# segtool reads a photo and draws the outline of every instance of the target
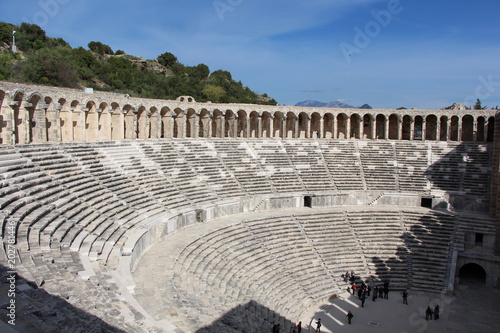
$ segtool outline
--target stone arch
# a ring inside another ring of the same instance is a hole
[[[99,140],[98,129],[98,116],[96,104],[94,101],[88,101],[84,110],[84,133],[86,141],[90,141],[94,142]]]
[[[350,138],[360,139],[360,132],[361,124],[361,122],[362,124],[360,115],[355,113],[350,116]]]
[[[29,95],[26,100],[25,107],[27,111],[27,135],[25,143],[43,143],[47,141],[46,134],[46,110],[42,107],[44,107],[43,98],[40,94],[35,92]]]
[[[394,113],[389,116],[389,124],[388,139],[394,140],[398,140],[400,139],[399,135],[400,131],[400,125],[399,127],[400,120],[400,116]]]
[[[262,113],[261,118],[261,137],[265,138],[269,138],[272,137],[272,116],[270,112],[266,111]]]
[[[282,112],[278,111],[274,113],[273,124],[273,129],[274,133],[273,133],[272,137],[279,138],[284,138],[285,132],[284,133],[285,116]]]
[[[247,138],[248,136],[248,129],[247,124],[248,120],[247,117],[247,113],[243,110],[239,110],[237,113],[236,122],[236,126],[235,126],[237,131],[236,133],[236,137]]]
[[[344,139],[348,138],[348,135],[347,130],[348,132],[347,121],[348,117],[345,113],[341,113],[337,115],[337,135],[333,138]]]
[[[296,114],[292,112],[288,112],[286,115],[285,132],[285,137],[283,138],[296,138],[297,122],[297,118]]]
[[[362,135],[363,139],[372,139],[375,137],[373,136],[374,130],[374,119],[372,115],[370,114],[365,114],[363,117],[363,131]]]
[[[123,120],[124,125],[124,129],[123,136],[124,134],[124,139],[128,140],[132,140],[137,138],[137,117],[136,113],[137,113],[136,109],[129,104],[128,104],[123,107],[124,122]]]
[[[310,137],[313,138],[322,138],[323,132],[322,134],[321,127],[321,115],[317,112],[313,112],[311,116],[310,125]]]
[[[13,100],[11,105],[13,112],[13,143],[25,143],[26,131],[26,115],[21,106],[23,105],[24,92],[20,91],[14,91],[12,94],[12,98]]]
[[[424,124],[423,117],[419,115],[418,115],[414,117],[414,121],[413,125],[414,129],[413,134],[413,140],[423,140],[423,128]]]
[[[188,138],[192,138],[196,136],[196,125],[197,115],[195,110],[189,107],[185,113],[186,117],[185,122],[185,133],[184,137]]]
[[[110,106],[105,102],[101,102],[97,110],[98,114],[98,141],[104,141],[111,140],[111,119]]]
[[[148,110],[150,122],[149,129],[149,138],[154,139],[158,139],[160,136],[160,127],[161,129],[160,122],[160,118],[161,118],[157,108],[153,106]]]
[[[402,135],[401,139],[404,140],[411,140],[412,134],[411,136],[412,130],[411,131],[412,125],[412,117],[408,115],[404,115],[402,119]]]
[[[137,114],[137,138],[142,140],[149,139],[151,131],[150,130],[150,117],[151,113],[144,106],[140,106],[138,109]]]
[[[226,111],[224,115],[224,133],[222,137],[229,137],[233,138],[238,137],[238,124],[239,118],[237,114],[236,114],[231,110],[226,110]]]
[[[438,140],[437,133],[438,124],[437,121],[437,117],[434,115],[428,115],[425,120],[425,140]]]
[[[487,272],[482,266],[474,262],[470,262],[465,264],[460,267],[458,275],[460,284],[466,284],[485,285],[487,278]]]
[[[199,115],[198,120],[198,137],[202,138],[206,138],[210,137],[209,132],[210,134],[209,128],[210,130],[210,112],[206,109],[202,109]]]
[[[386,123],[385,125],[386,120],[386,116],[382,114],[378,114],[375,119],[375,126],[376,134],[375,138],[378,139],[383,139],[387,138],[385,136]]]
[[[335,119],[334,115],[330,113],[327,113],[323,115],[323,131],[322,136],[327,139],[331,139],[334,137],[335,123]]]
[[[6,131],[8,128],[8,119],[10,111],[8,105],[4,105],[4,102],[6,102],[6,97],[5,99],[6,94],[4,90],[0,89],[0,144],[3,144],[11,142],[10,141],[7,135]]]
[[[462,119],[461,138],[459,139],[462,141],[474,141],[474,118],[470,115],[466,115],[462,117]]]
[[[489,117],[488,120],[487,124],[486,137],[486,141],[489,142],[493,142],[494,138],[495,127],[496,125],[495,121],[495,117]]]
[[[452,116],[449,130],[450,131],[449,138],[452,141],[458,141],[459,139],[459,117],[457,116]]]
[[[482,142],[486,141],[485,132],[486,125],[486,121],[484,117],[482,116],[481,116],[476,119],[477,123],[476,140],[474,141]]]
[[[72,141],[72,114],[70,110],[69,102],[62,98],[58,100],[57,108],[59,111],[59,117],[60,115],[59,124],[59,128],[61,140],[63,142],[68,142]]]
[[[448,119],[450,119],[446,116],[441,116],[440,119],[440,127],[439,140],[442,141],[447,141],[448,139],[449,132]]]
[[[217,109],[213,111],[212,115],[211,124],[210,123],[211,129],[212,137],[221,138],[223,138],[225,134],[225,130],[223,128],[224,123],[225,125],[225,120],[224,116],[220,110]]]
[[[73,100],[70,104],[70,109],[72,116],[72,126],[71,124],[72,137],[71,141],[80,142],[82,142],[84,138],[83,134],[84,128],[84,122],[82,119],[82,110],[80,101],[76,100]]]
[[[111,116],[111,139],[114,140],[120,140],[124,138],[125,129],[125,125],[123,120],[123,113],[119,104],[118,104],[114,102],[111,105],[111,110],[110,108]]]
[[[172,128],[173,124],[172,111],[167,107],[162,107],[161,111],[160,112],[160,138],[172,138],[173,136]]]
[[[298,133],[297,138],[309,138],[308,128],[309,124],[309,117],[307,113],[303,112],[300,112],[298,116],[297,123],[297,127]]]
[[[185,113],[184,111],[178,108],[176,108],[173,112],[173,138],[183,138],[185,134],[185,123],[184,119]]]
[[[58,135],[58,120],[59,116],[57,110],[55,110],[55,106],[52,97],[46,95],[43,100],[45,112],[45,137],[47,142],[59,142],[60,138]]]
[[[259,122],[261,118],[258,112],[254,111],[252,111],[249,116],[249,137],[252,138],[258,138],[260,137],[259,128]]]

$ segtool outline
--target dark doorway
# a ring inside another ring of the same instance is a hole
[[[422,197],[421,200],[421,207],[430,208],[432,208],[432,197]]]
[[[312,208],[312,197],[310,196],[304,196],[304,207]]]
[[[461,267],[459,273],[459,283],[462,284],[481,285],[485,285],[486,279],[486,271],[479,265],[474,263],[470,263]]]

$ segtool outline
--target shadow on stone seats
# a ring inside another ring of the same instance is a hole
[[[113,326],[99,318],[87,312],[72,305],[64,298],[49,294],[43,287],[38,288],[34,282],[27,280],[16,274],[16,286],[15,297],[9,297],[10,284],[8,270],[4,265],[0,265],[0,315],[4,323],[16,331],[26,333],[36,333],[40,332],[53,333],[67,332],[76,333],[96,332],[109,333],[125,333],[127,332]],[[15,326],[6,323],[13,318],[7,316],[11,310],[7,309],[12,299],[15,300]],[[84,295],[80,295],[80,302],[83,304],[89,301]],[[117,314],[116,321],[119,321],[119,314]]]
[[[251,301],[247,303],[236,307],[226,313],[221,317],[215,320],[211,325],[198,329],[195,333],[209,333],[232,332],[271,332],[274,325],[276,324],[280,324],[281,332],[289,332],[294,323],[268,308],[254,301]]]

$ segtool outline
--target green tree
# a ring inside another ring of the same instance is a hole
[[[170,67],[177,63],[177,57],[171,53],[169,52],[165,52],[157,57],[157,62],[166,67]]]
[[[215,102],[213,103],[218,103],[222,101],[224,96],[226,92],[223,87],[218,86],[210,84],[208,84],[203,88],[202,92],[205,97],[210,101]]]
[[[47,46],[47,37],[45,32],[42,28],[35,24],[26,23],[22,23],[19,28],[19,32],[16,36],[16,43],[19,48],[24,51],[38,50],[43,48]]]
[[[92,51],[100,55],[104,55],[105,54],[109,55],[113,55],[114,53],[110,46],[107,45],[100,42],[92,41],[88,43],[88,48]]]
[[[42,49],[29,56],[23,65],[22,70],[23,76],[27,82],[54,86],[73,87],[78,87],[78,74],[65,54],[64,50],[56,49],[52,50],[46,49]]]

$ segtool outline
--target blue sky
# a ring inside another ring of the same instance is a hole
[[[409,108],[438,109],[456,102],[464,102],[471,106],[477,97],[490,108],[500,104],[500,0],[274,0],[186,0],[182,1],[156,0],[18,0],[14,1],[0,0],[0,20],[16,24],[27,22],[39,24],[51,37],[62,37],[74,47],[87,45],[91,41],[99,41],[132,55],[152,59],[167,51],[176,55],[181,63],[192,66],[201,63],[208,65],[211,71],[221,69],[230,71],[235,79],[257,92],[266,93],[277,100],[279,104],[292,105],[300,101],[311,99],[327,102],[338,100],[357,106],[367,103],[376,108],[396,108],[402,106]]]

